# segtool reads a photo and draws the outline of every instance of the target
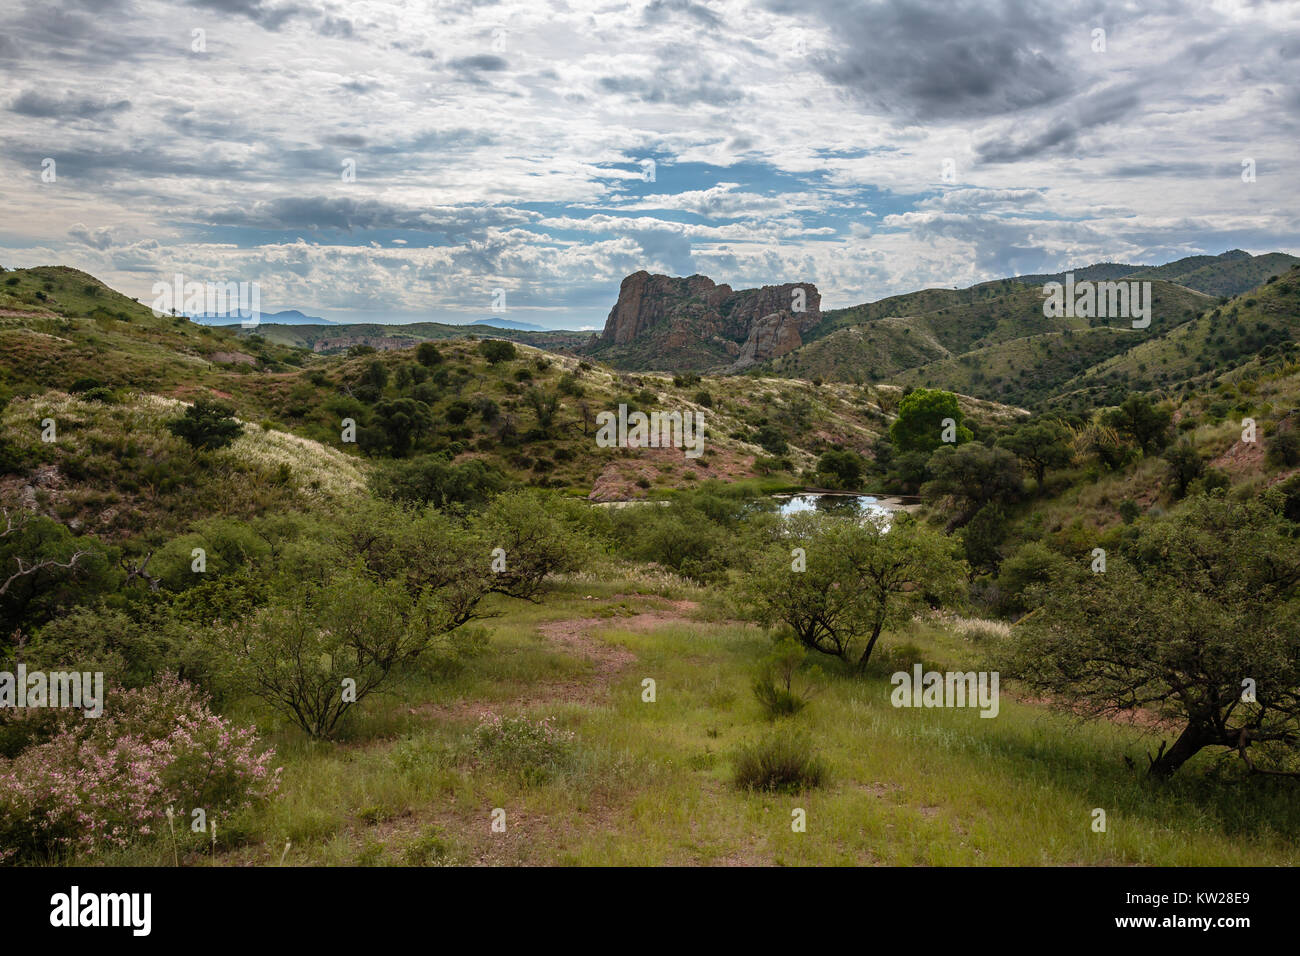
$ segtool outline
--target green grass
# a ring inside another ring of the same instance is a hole
[[[1005,691],[997,719],[982,719],[976,710],[893,709],[887,670],[915,656],[939,666],[977,668],[984,649],[938,627],[918,626],[892,638],[894,660],[882,660],[866,679],[828,673],[806,712],[776,726],[808,734],[826,767],[824,786],[794,795],[737,791],[731,781],[736,754],[770,727],[749,690],[749,678],[768,641],[756,628],[723,621],[676,620],[654,630],[628,629],[616,613],[594,633],[600,642],[637,655],[609,686],[576,699],[548,699],[548,687],[594,679],[590,663],[537,635],[542,621],[595,617],[599,608],[663,609],[662,602],[626,596],[625,582],[610,579],[603,587],[569,586],[542,607],[512,607],[494,621],[491,650],[448,679],[408,682],[396,696],[371,704],[341,743],[309,743],[282,728],[273,734],[286,767],[283,795],[270,806],[224,824],[236,845],[217,852],[217,864],[276,864],[288,843],[287,864],[526,864],[1259,865],[1296,865],[1300,809],[1285,786],[1215,774],[1205,758],[1193,762],[1168,786],[1153,785],[1123,765],[1124,754],[1142,766],[1152,741],[1126,725],[1082,725]],[[547,717],[575,735],[574,755],[559,774],[531,784],[506,768],[477,762],[466,745],[480,709]],[[165,839],[100,862],[166,862],[172,850]],[[492,833],[489,818],[496,807],[506,811],[506,833]],[[1093,808],[1107,810],[1107,832],[1092,831]],[[806,811],[807,833],[792,832],[792,810]],[[655,702],[641,699],[645,678],[655,680]],[[192,864],[210,859],[191,851]]]

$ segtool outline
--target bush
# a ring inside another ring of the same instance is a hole
[[[65,851],[92,853],[106,846],[125,846],[138,834],[147,835],[160,827],[169,808],[187,820],[189,809],[203,809],[209,818],[268,799],[278,788],[279,771],[271,768],[272,750],[260,750],[254,727],[238,728],[210,710],[207,699],[191,686],[170,676],[147,688],[106,694],[114,705],[96,720],[67,715],[63,730],[48,742],[26,749],[14,760],[0,760],[0,858],[40,859]]]
[[[769,718],[797,715],[810,703],[810,695],[797,692],[793,686],[794,675],[806,657],[806,651],[798,642],[787,636],[774,646],[772,651],[762,662],[751,686],[754,694]]]
[[[401,580],[377,581],[350,568],[321,583],[303,584],[286,592],[280,601],[231,628],[217,629],[214,643],[225,663],[225,679],[236,691],[256,696],[315,738],[330,737],[351,708],[388,681],[393,672],[412,664],[431,647],[438,633],[424,618],[427,610],[417,605]]]
[[[501,716],[493,714],[484,717],[474,731],[473,748],[474,755],[488,765],[517,774],[525,784],[542,783],[570,767],[575,753],[573,733],[553,728],[550,717],[535,721],[523,716]]]
[[[822,786],[826,778],[826,768],[813,751],[806,737],[802,734],[774,732],[754,743],[740,748],[734,762],[734,784],[738,789],[770,792],[795,793]]]
[[[1270,438],[1267,451],[1267,462],[1274,467],[1290,467],[1300,464],[1300,431],[1293,428],[1284,431],[1280,430]]]
[[[93,402],[103,404],[115,404],[117,400],[116,395],[111,388],[101,386],[89,389],[82,394],[82,401]]]
[[[227,404],[200,397],[188,408],[183,416],[168,423],[167,427],[175,435],[183,439],[192,447],[198,450],[215,450],[231,444],[243,431],[243,425],[233,418],[234,410]]]
[[[481,506],[507,486],[506,478],[493,467],[477,459],[454,464],[439,455],[426,455],[406,461],[386,464],[375,473],[374,486],[378,494],[391,500],[434,505],[441,508],[454,504]]]
[[[823,453],[818,461],[816,469],[818,481],[828,488],[851,491],[860,488],[865,464],[861,456],[849,449],[832,449]]]
[[[440,363],[443,361],[443,357],[437,346],[432,342],[427,341],[422,343],[417,347],[416,354],[417,361],[424,367],[431,367]]]
[[[517,357],[517,350],[513,343],[497,339],[488,339],[480,342],[477,347],[478,352],[493,366],[501,362],[513,360]]]

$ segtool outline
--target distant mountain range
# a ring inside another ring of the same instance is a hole
[[[703,276],[675,277],[638,272],[626,277],[602,333],[546,330],[530,323],[495,317],[469,323],[337,324],[285,312],[263,317],[261,336],[270,341],[335,354],[361,344],[382,350],[408,348],[423,340],[463,338],[476,332],[590,359],[627,371],[742,373],[816,381],[939,387],[999,403],[1043,409],[1117,403],[1128,390],[1173,389],[1211,378],[1265,350],[1288,347],[1300,337],[1300,258],[1283,253],[1255,255],[1235,249],[1222,254],[1190,256],[1166,264],[1096,263],[1069,268],[1076,281],[1150,280],[1152,296],[1149,327],[1139,329],[1123,316],[1049,318],[1044,312],[1044,283],[1063,281],[1065,272],[995,279],[963,289],[931,288],[823,312],[815,285],[795,282],[737,291]]]
[[[340,324],[317,316],[308,316],[297,310],[285,310],[274,313],[263,313],[258,324],[301,325],[337,325]],[[240,325],[246,319],[236,312],[193,315],[189,317],[191,321],[199,325],[214,326]]]
[[[538,332],[551,331],[542,326],[530,323],[492,317],[476,320],[469,324],[521,331],[534,331]]]
[[[1283,253],[1272,253],[1255,256],[1237,248],[1216,256],[1204,255],[1186,257],[1160,266],[1102,263],[1071,270],[1076,280],[1106,281],[1118,279],[1165,280],[1208,295],[1231,296],[1240,294],[1265,282],[1270,276],[1281,274],[1300,262],[1299,258]],[[1061,273],[1018,276],[1013,280],[1028,285],[1042,285],[1050,281],[1063,282],[1065,271]]]

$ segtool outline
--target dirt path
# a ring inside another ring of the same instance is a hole
[[[418,710],[446,717],[477,717],[496,712],[504,705],[513,707],[557,703],[592,703],[605,698],[609,688],[637,658],[625,648],[607,642],[596,636],[597,632],[613,630],[651,631],[664,626],[690,621],[689,613],[698,607],[698,601],[653,599],[657,605],[625,616],[586,617],[544,622],[537,627],[537,632],[551,648],[592,665],[589,672],[562,679],[536,681],[511,700],[479,701],[461,701],[448,705],[425,705]]]

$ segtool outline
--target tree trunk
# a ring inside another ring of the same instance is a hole
[[[1161,750],[1157,757],[1151,761],[1148,774],[1151,778],[1168,779],[1189,759],[1203,748],[1208,741],[1208,735],[1197,725],[1189,724],[1180,735],[1172,747],[1166,751],[1162,742]]]
[[[883,618],[877,620],[875,624],[871,635],[857,664],[857,669],[858,673],[864,672],[875,645],[881,633],[883,625]]]

